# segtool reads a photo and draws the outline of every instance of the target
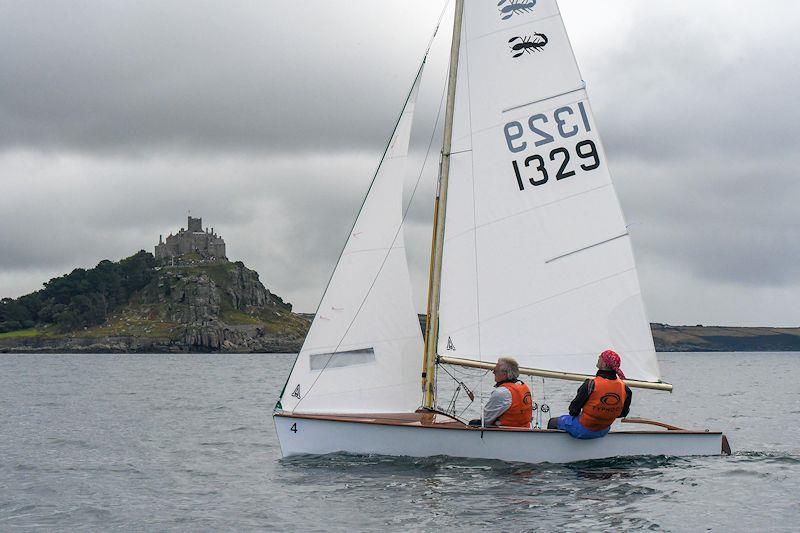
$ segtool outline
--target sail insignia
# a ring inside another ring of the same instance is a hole
[[[511,19],[514,15],[532,12],[536,4],[536,0],[500,0],[498,5],[502,20],[506,20]]]
[[[542,33],[535,32],[532,36],[515,36],[508,40],[512,53],[512,57],[518,58],[526,54],[542,51],[549,41],[546,35]]]

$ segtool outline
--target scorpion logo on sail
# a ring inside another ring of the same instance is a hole
[[[502,20],[508,20],[515,14],[519,13],[532,12],[537,0],[531,0],[527,1],[523,0],[500,0],[498,6],[502,15]]]
[[[541,51],[549,42],[547,36],[541,33],[534,33],[533,36],[526,36],[522,37],[518,36],[512,38],[508,41],[511,46],[512,56],[515,58],[521,57],[524,53],[532,53],[532,51]]]

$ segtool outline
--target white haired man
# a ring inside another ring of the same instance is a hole
[[[483,425],[488,426],[519,427],[530,428],[532,417],[532,400],[530,390],[526,384],[518,380],[519,374],[519,365],[513,358],[499,358],[493,370],[495,381],[495,388],[484,407]],[[481,419],[476,419],[469,422],[470,426],[481,426]]]

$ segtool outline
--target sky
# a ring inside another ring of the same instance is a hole
[[[158,238],[185,226],[188,211],[225,238],[229,257],[258,271],[265,285],[304,313],[315,310],[444,5],[444,0],[173,1],[0,1],[0,297],[15,297],[37,289],[48,279],[108,259],[116,260],[144,249],[152,252]],[[786,0],[744,3],[678,0],[561,0],[560,7],[589,95],[619,198],[630,229],[649,320],[674,324],[800,326],[796,302],[800,299],[800,179],[800,109],[795,94],[800,84],[800,3]],[[450,30],[443,27],[433,46],[421,89],[411,152],[425,179],[412,204],[407,230],[414,281],[421,288],[425,276],[432,204],[429,199],[438,155],[424,156],[437,119]]]

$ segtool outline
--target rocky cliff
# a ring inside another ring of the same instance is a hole
[[[103,324],[63,333],[48,327],[0,335],[0,351],[7,352],[275,352],[291,352],[299,350],[309,325],[306,319],[293,313],[291,306],[265,288],[256,272],[247,268],[240,262],[218,262],[185,266],[156,268],[151,281],[131,298],[129,302],[111,314]]]

